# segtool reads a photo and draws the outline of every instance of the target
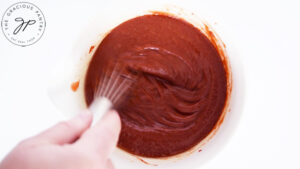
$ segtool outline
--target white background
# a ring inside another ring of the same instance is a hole
[[[208,20],[221,36],[229,48],[233,45],[235,54],[241,60],[245,86],[243,109],[241,117],[233,136],[220,153],[216,154],[214,158],[201,167],[209,169],[230,168],[300,168],[299,159],[300,145],[300,74],[300,5],[298,0],[271,1],[257,0],[246,1],[222,0],[198,0],[186,1],[165,1],[171,4],[176,4]],[[50,75],[54,67],[66,56],[70,54],[81,30],[88,21],[89,16],[94,15],[100,7],[106,6],[123,5],[117,2],[96,0],[74,1],[60,1],[30,0],[41,9],[45,16],[47,24],[44,35],[36,44],[26,47],[21,47],[11,44],[0,32],[0,160],[20,141],[43,130],[63,119],[63,115],[58,111],[48,97],[47,90]],[[10,5],[18,1],[0,0],[0,16]],[[122,1],[122,3],[144,3],[137,1]],[[111,12],[118,12],[112,8]]]

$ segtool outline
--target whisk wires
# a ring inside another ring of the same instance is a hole
[[[94,98],[104,97],[108,99],[115,105],[117,104],[128,89],[133,83],[136,79],[136,77],[127,75],[124,74],[125,70],[124,66],[120,64],[116,64],[113,68],[113,70],[111,71],[107,71],[102,73],[100,78],[97,83],[95,87],[96,87],[94,95]]]

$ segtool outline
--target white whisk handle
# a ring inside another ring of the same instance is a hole
[[[96,124],[98,120],[99,121],[101,119],[104,114],[110,110],[112,106],[112,102],[108,99],[105,97],[98,97],[100,98],[96,98],[93,102],[89,109],[93,113],[93,117],[92,126]]]

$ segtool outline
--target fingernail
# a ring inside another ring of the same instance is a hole
[[[115,110],[111,110],[107,112],[106,112],[101,119],[106,121],[108,119],[112,117],[114,116],[112,115],[116,114],[116,111]]]
[[[119,119],[120,122],[120,117],[117,111],[115,110],[110,110],[112,111],[108,112],[108,114],[115,115],[115,117]]]

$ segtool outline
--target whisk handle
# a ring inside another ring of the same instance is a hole
[[[96,98],[93,102],[89,109],[93,114],[94,117],[93,118],[92,126],[96,124],[103,115],[110,110],[112,106],[112,102],[108,99],[105,97],[98,97],[100,98]]]

